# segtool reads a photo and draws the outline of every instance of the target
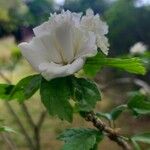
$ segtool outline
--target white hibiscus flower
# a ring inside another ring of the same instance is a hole
[[[41,73],[41,74],[46,80],[50,80],[54,78],[66,76],[73,74],[78,71],[82,68],[85,62],[86,57],[90,57],[96,55],[97,51],[97,41],[96,43],[97,35],[90,30],[84,29],[81,24],[84,19],[80,16],[83,14],[73,13],[69,11],[63,11],[59,14],[52,14],[49,20],[41,25],[33,29],[35,36],[29,43],[25,42],[19,44],[19,46],[23,55],[37,72]],[[105,41],[105,40],[104,36],[100,36],[101,42]],[[102,44],[100,45],[105,45],[105,42]],[[105,33],[100,33],[103,34]]]

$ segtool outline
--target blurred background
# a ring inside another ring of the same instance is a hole
[[[33,36],[32,28],[40,24],[48,19],[50,13],[59,12],[63,9],[78,12],[85,12],[87,8],[92,8],[95,13],[99,13],[102,19],[106,21],[109,26],[109,31],[108,36],[110,47],[109,56],[113,57],[118,56],[128,56],[130,48],[137,42],[141,42],[147,46],[147,52],[150,47],[150,0],[0,0],[0,83],[10,82],[15,83],[20,79],[26,76],[34,73],[34,72],[28,63],[22,57],[17,46],[21,41],[29,41]],[[145,76],[134,76],[124,72],[106,68],[97,75],[95,79],[103,89],[103,101],[98,104],[96,109],[105,112],[110,111],[112,107],[126,102],[128,98],[127,93],[132,90],[139,90],[142,88],[130,83],[119,83],[111,85],[108,89],[106,84],[119,78],[138,78],[148,85],[150,84],[150,76],[148,72]],[[41,130],[41,147],[45,150],[58,150],[62,144],[56,140],[57,135],[67,127],[74,127],[87,126],[87,123],[76,115],[72,125],[55,118],[52,118],[47,115]],[[129,113],[125,112],[118,120],[116,123],[118,127],[122,127],[122,133],[131,135],[130,134],[142,131],[146,131],[150,130],[150,124],[147,124],[150,120],[149,116],[137,118],[135,117],[130,117]],[[44,109],[37,94],[30,100],[26,101],[26,104],[33,119],[36,122],[40,114]],[[0,101],[0,119],[4,119],[3,124],[8,125],[19,132],[19,129],[13,115],[7,111],[8,108],[5,103]],[[10,136],[16,149],[23,150],[27,150],[29,149],[24,139],[24,137],[21,133],[17,134],[12,133]],[[28,133],[32,138],[32,131],[26,121],[24,114],[21,109],[19,104],[16,102],[10,102],[11,105],[15,112],[20,118]],[[114,150],[119,150],[118,146],[106,139],[102,143],[99,148],[103,150]],[[0,136],[0,150],[6,150],[11,148],[3,136]],[[149,147],[142,144],[144,150]],[[148,64],[147,69],[150,69]],[[150,60],[150,57],[146,58]]]

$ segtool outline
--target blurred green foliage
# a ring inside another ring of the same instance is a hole
[[[34,0],[26,2],[27,7],[28,5],[29,12],[28,10],[28,14],[30,17],[30,25],[35,26],[39,24],[48,19],[49,15],[49,14],[53,12],[53,0]],[[26,21],[28,21],[27,19]]]
[[[68,9],[72,11],[79,12],[85,12],[86,10],[86,9],[90,8],[94,10],[95,13],[104,13],[109,6],[110,2],[109,4],[109,1],[105,0],[66,0],[64,4],[64,9]]]
[[[6,35],[11,33],[16,30],[22,25],[23,25],[23,24],[22,20],[28,11],[28,9],[25,4],[21,1],[17,0],[9,0],[9,4],[7,1],[0,0],[0,36]]]
[[[22,0],[9,0],[9,5],[7,1],[0,0],[0,37],[1,37],[8,34],[12,34],[15,36],[17,36],[18,32],[20,32],[21,27],[30,27],[35,26],[41,23],[47,19],[49,15],[49,14],[52,10],[53,4],[52,5],[52,0],[35,0],[27,1],[23,2]]]
[[[22,28],[32,28],[38,25],[49,18],[49,13],[53,13],[55,11],[59,12],[62,8],[64,9],[68,9],[72,11],[80,12],[84,12],[88,8],[92,8],[95,13],[100,13],[102,17],[106,20],[109,26],[109,31],[110,31],[108,35],[111,47],[110,53],[113,55],[127,53],[130,47],[136,42],[141,41],[146,45],[150,46],[150,41],[149,43],[150,35],[150,18],[149,20],[150,12],[150,6],[143,6],[137,7],[135,4],[137,0],[117,0],[113,1],[103,0],[65,0],[64,5],[60,6],[54,2],[56,0],[10,0],[9,1],[0,0],[0,37],[4,36],[8,34],[13,34],[18,42],[19,41],[22,40]]]
[[[125,52],[128,52],[130,46],[139,41],[143,41],[146,45],[150,45],[149,41],[150,37],[150,18],[149,20],[150,14],[150,6],[147,6],[135,7],[135,4],[136,0],[118,0],[112,4],[112,7],[105,12],[105,17],[110,29],[109,36],[110,43],[111,47],[111,52],[114,54],[121,54]]]

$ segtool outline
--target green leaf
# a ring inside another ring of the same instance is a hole
[[[134,114],[139,115],[137,114],[141,115],[145,115],[150,114],[150,102],[147,96],[139,93],[134,93],[130,98],[129,102],[128,103],[128,108],[132,110],[134,113]]]
[[[68,129],[61,134],[58,138],[59,139],[65,142],[64,146],[63,146],[62,150],[89,150],[94,149],[96,144],[103,139],[103,134],[100,132],[94,129],[84,128],[75,128],[73,129]]]
[[[16,99],[20,102],[22,102],[27,99],[28,99],[39,89],[41,81],[41,75],[34,75],[26,77],[19,81],[17,85],[15,86],[11,92],[10,97],[10,99]]]
[[[60,119],[64,119],[70,122],[72,121],[73,114],[73,110],[71,104],[70,106],[69,100],[71,96],[71,92],[69,84],[71,84],[68,81],[68,77],[63,77],[65,78],[57,78],[50,81],[46,81],[45,79],[42,79],[41,85],[40,89],[41,99],[43,103],[47,109],[50,115],[54,116],[57,115]]]
[[[142,63],[141,59],[137,58],[110,58],[102,57],[99,53],[95,56],[87,59],[87,60],[85,64],[83,69],[86,75],[90,76],[91,77],[95,76],[96,74],[100,69],[100,68],[105,67],[114,67],[120,69],[122,69],[131,73],[139,74],[143,74],[142,75],[146,73],[146,71]]]
[[[106,119],[110,121],[111,120],[112,120],[110,113],[98,112],[95,114],[99,117],[101,117]]]
[[[108,120],[116,120],[120,115],[127,107],[127,105],[121,105],[119,106],[118,106],[113,109],[112,110],[110,113],[106,113],[100,112],[96,113],[97,116],[102,117]]]
[[[150,144],[150,133],[139,133],[141,134],[137,134],[131,137],[131,140],[138,142],[140,142]]]
[[[98,88],[94,82],[90,80],[82,78],[78,78],[74,77],[72,78],[73,90],[73,94],[74,92],[73,98],[75,99],[77,108],[81,111],[89,111],[93,110],[93,109],[95,106],[97,101],[101,100],[100,92],[99,92]]]
[[[141,59],[137,58],[124,59],[116,58],[108,58],[106,61],[107,65],[106,63],[106,66],[115,67],[121,69],[122,69],[131,73],[140,74],[144,75],[146,72],[146,71],[141,61]]]
[[[14,87],[14,85],[4,84],[0,84],[0,99],[7,100],[9,99],[9,96],[11,92]]]
[[[11,132],[15,133],[17,132],[12,129],[6,126],[0,126],[0,132]]]
[[[136,141],[132,140],[130,141],[133,143],[134,147],[135,150],[141,150],[140,146],[139,145]]]
[[[112,119],[112,120],[116,120],[120,115],[127,107],[127,105],[122,105],[118,106],[111,111],[110,115]]]
[[[106,56],[104,56],[99,53],[97,53],[97,55],[93,57],[91,57],[87,59],[85,64],[83,68],[85,74],[89,77],[93,77],[99,72],[102,67],[101,62],[99,60],[104,58]]]

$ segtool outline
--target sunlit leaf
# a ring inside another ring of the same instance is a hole
[[[16,131],[11,128],[10,128],[6,126],[0,126],[0,132],[11,132],[16,133]]]
[[[90,76],[91,77],[96,75],[96,73],[101,69],[99,68],[106,67],[112,67],[120,69],[127,71],[131,73],[139,74],[143,74],[142,75],[146,73],[146,71],[142,63],[141,59],[137,58],[109,58],[103,57],[98,53],[95,57],[89,58],[87,59],[86,64],[85,64],[83,69],[86,75]]]

